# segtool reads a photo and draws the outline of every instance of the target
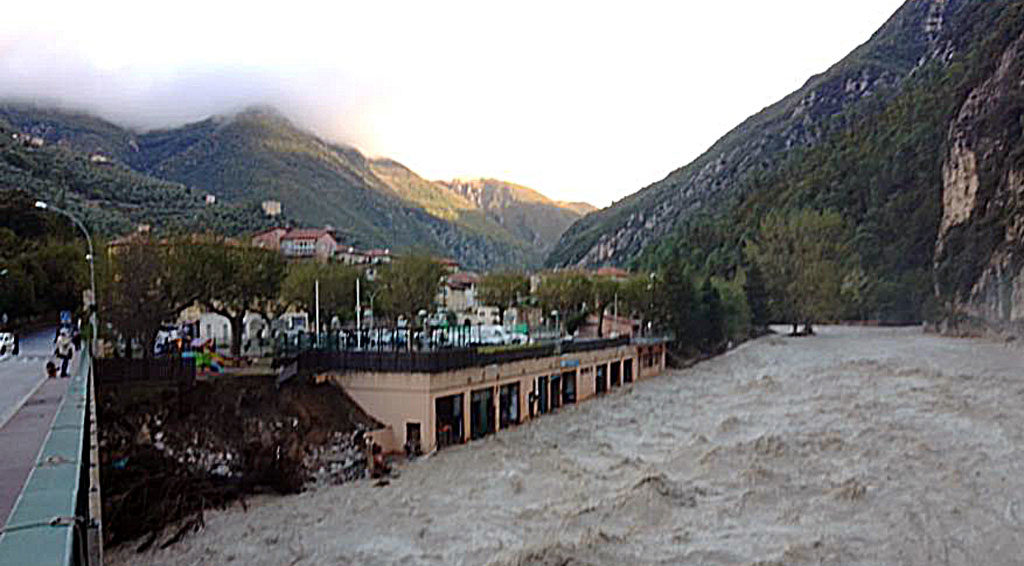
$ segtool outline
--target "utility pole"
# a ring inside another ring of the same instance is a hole
[[[360,279],[358,276],[355,283],[356,299],[356,312],[357,334],[357,348],[361,350],[361,310],[360,287]]]
[[[321,347],[320,346],[320,318],[319,295],[319,281],[317,278],[315,281],[315,307],[316,311],[315,316],[315,323],[316,325],[315,332],[316,339],[315,343],[317,348]]]

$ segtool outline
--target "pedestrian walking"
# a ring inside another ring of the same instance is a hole
[[[67,370],[74,351],[72,340],[66,331],[62,331],[57,338],[55,348],[55,356],[61,360],[61,368],[60,373],[61,377],[65,378],[69,377]]]

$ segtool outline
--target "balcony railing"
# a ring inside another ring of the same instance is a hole
[[[494,348],[482,347],[428,350],[337,350],[333,351],[310,349],[299,352],[293,356],[298,374],[306,374],[327,371],[370,371],[389,372],[434,373],[499,364],[505,364],[525,360],[611,348],[631,344],[628,337],[552,343],[516,347]]]

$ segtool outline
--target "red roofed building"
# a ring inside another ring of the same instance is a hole
[[[389,249],[371,249],[364,254],[369,258],[369,263],[376,265],[377,264],[391,263],[393,259],[393,256]]]
[[[475,272],[459,272],[447,275],[438,300],[444,307],[453,312],[462,312],[470,310],[477,306],[475,294],[477,284],[480,278]]]
[[[449,258],[441,258],[437,261],[439,261],[448,273],[456,273],[460,271],[460,264],[456,260]]]
[[[280,249],[287,258],[316,258],[325,261],[333,257],[337,249],[338,245],[332,234],[326,229],[295,229],[289,231],[280,238]]]
[[[251,242],[252,246],[259,248],[277,250],[281,250],[281,240],[284,235],[288,233],[288,229],[277,227],[259,233],[253,236]]]

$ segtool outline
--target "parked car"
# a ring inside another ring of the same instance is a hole
[[[487,345],[502,345],[523,344],[527,342],[526,336],[521,334],[510,332],[502,326],[498,325],[484,325],[471,328],[472,343]]]
[[[14,353],[15,338],[13,333],[9,332],[0,332],[0,356],[6,355]]]

